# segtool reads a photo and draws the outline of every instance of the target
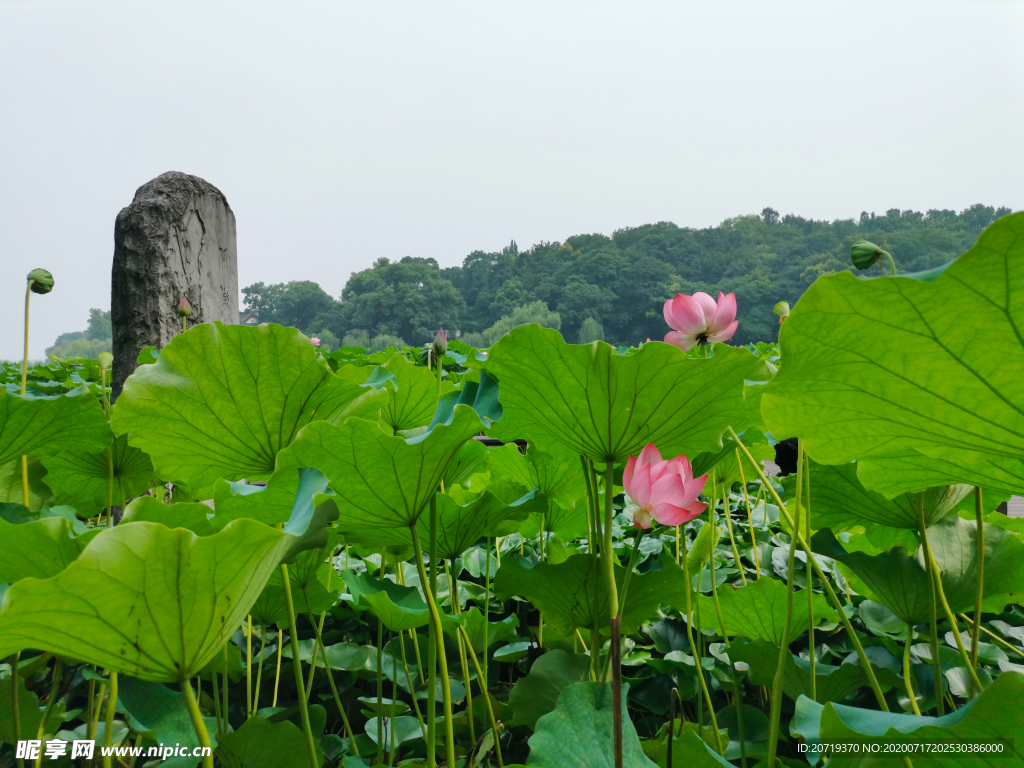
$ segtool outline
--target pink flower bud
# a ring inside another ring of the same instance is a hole
[[[182,298],[177,306],[177,311],[180,316],[186,317],[190,316],[192,311],[191,306],[186,297],[182,297]]]

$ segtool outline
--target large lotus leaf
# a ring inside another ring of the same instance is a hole
[[[481,440],[469,440],[462,444],[451,461],[445,473],[443,480],[445,489],[450,490],[455,486],[470,479],[473,474],[478,471],[487,454],[487,450]]]
[[[568,766],[586,766],[590,768],[610,768],[616,764],[613,755],[613,697],[611,685],[606,683],[582,682],[567,687],[563,690],[553,711],[541,717],[536,723],[535,734],[529,738],[530,751],[528,765],[540,768],[564,768]],[[639,738],[626,710],[627,688],[624,684],[622,694],[623,768],[655,768],[655,764],[644,755]]]
[[[427,605],[416,588],[403,586],[386,579],[377,579],[364,573],[358,574],[352,571],[342,571],[340,575],[348,587],[354,601],[366,606],[392,631],[401,631],[418,628],[426,625],[430,619]]]
[[[668,765],[668,734],[664,725],[657,738],[644,740],[642,744],[645,754],[659,766],[668,766],[668,768],[718,768],[731,765],[713,751],[716,747],[716,738],[714,729],[710,726],[700,728],[694,723],[677,721],[673,732],[671,765]],[[718,730],[724,740],[728,741],[728,730],[723,727]],[[778,766],[788,766],[793,765],[782,758],[778,758]],[[734,741],[731,746],[738,752],[738,741]],[[724,720],[721,712],[717,717],[719,724]],[[759,763],[754,768],[765,768],[765,763]],[[752,757],[750,746],[748,745],[748,757]],[[725,708],[724,712],[735,711],[731,708]],[[746,704],[748,712],[753,708]]]
[[[690,358],[674,346],[658,342],[645,345],[636,354],[618,355],[610,345],[598,341],[587,345],[567,345],[558,332],[532,324],[513,329],[492,348],[486,369],[499,379],[504,416],[491,428],[491,434],[501,439],[523,438],[545,450],[555,442],[599,462],[624,460],[631,454],[637,455],[647,443],[654,442],[665,456],[720,449],[722,435],[730,425],[739,432],[759,421],[759,387],[751,388],[755,394],[745,398],[744,380],[766,380],[769,374],[763,361],[746,350],[717,344],[711,359]]]
[[[374,376],[381,371],[388,373],[386,386],[388,394],[388,400],[381,410],[380,420],[394,432],[407,430],[429,425],[437,407],[437,384],[436,375],[427,368],[413,364],[405,355],[394,355],[384,366],[377,369],[368,383],[375,383]],[[442,380],[441,389],[442,396],[454,390],[454,386],[449,382]]]
[[[254,521],[238,520],[214,536],[199,537],[189,531],[146,522],[114,527],[95,537],[76,560],[48,580],[24,579],[8,589],[0,606],[0,656],[27,648],[49,651],[151,681],[178,681],[196,675],[219,651],[245,617],[271,573],[293,545],[296,538]]]
[[[186,529],[200,536],[212,535],[215,531],[209,520],[212,510],[205,504],[201,502],[166,504],[155,497],[146,495],[133,500],[126,508],[119,525],[137,522],[147,522],[158,523],[169,528],[181,528]]]
[[[514,713],[509,725],[522,725],[534,729],[539,718],[555,709],[560,694],[570,685],[590,680],[590,656],[586,654],[573,654],[557,649],[543,654],[533,663],[528,674],[517,681],[509,694],[508,703]]]
[[[294,723],[286,719],[272,723],[262,717],[256,716],[247,719],[239,729],[220,737],[220,744],[216,751],[216,756],[226,768],[308,768],[309,762],[305,739],[302,732]]]
[[[497,381],[486,372],[480,371],[477,375],[473,372],[467,373],[459,390],[442,395],[429,426],[431,430],[439,424],[447,423],[451,420],[456,405],[463,405],[473,409],[484,424],[489,425],[502,417],[503,408],[499,401],[499,389]]]
[[[954,516],[928,529],[927,536],[934,556],[941,570],[944,590],[953,610],[962,611],[973,605],[976,598],[977,570],[977,523]],[[1003,594],[1024,596],[1024,543],[1005,528],[986,524],[984,528],[984,572],[983,591],[984,597]]]
[[[149,455],[162,478],[187,485],[197,498],[207,498],[218,478],[230,480],[265,478],[274,471],[276,455],[310,422],[338,422],[353,415],[375,418],[387,394],[334,375],[319,361],[313,344],[296,329],[266,323],[256,327],[216,323],[198,325],[173,339],[152,365],[141,366],[126,382],[112,417],[113,429]]]
[[[128,723],[134,730],[147,736],[158,743],[179,745],[191,748],[200,746],[183,694],[158,683],[136,679],[127,675],[120,675],[118,681],[118,705],[124,709],[128,716]],[[212,741],[216,747],[216,721],[212,718],[205,718]]]
[[[278,467],[265,486],[222,480],[218,480],[214,488],[214,500],[216,515],[211,522],[215,529],[220,529],[232,520],[242,518],[254,519],[269,525],[274,525],[299,518],[308,519],[315,507],[314,496],[328,492],[327,479],[318,470],[308,467],[299,467],[290,462],[290,455],[284,452],[279,458]]]
[[[901,494],[891,499],[878,492],[867,490],[858,477],[858,466],[854,463],[832,466],[810,462],[812,522],[816,528],[830,527],[835,528],[848,523],[866,526],[877,525],[914,530],[918,530],[917,494]],[[974,490],[971,486],[957,484],[932,488],[925,491],[922,499],[924,510],[925,524],[929,526],[952,514],[957,504]]]
[[[877,740],[884,743],[907,742],[916,744],[927,743],[957,744],[1001,739],[1013,742],[1002,754],[949,751],[928,753],[927,764],[939,768],[971,768],[1007,766],[1024,761],[1024,673],[1005,672],[975,699],[951,714],[941,717],[917,716],[857,708],[833,703],[821,705],[802,697],[798,702],[793,734],[805,737],[809,743],[845,740]],[[875,757],[869,759],[833,757],[828,766],[836,767],[905,765],[900,758],[882,759]]]
[[[818,662],[815,666],[816,700],[821,704],[833,701],[841,701],[859,689],[868,685],[867,675],[858,663],[850,663],[834,666]],[[734,642],[727,652],[731,661],[747,663],[749,668],[747,674],[752,684],[771,687],[778,666],[779,647],[765,640],[753,640],[748,642]],[[802,695],[809,696],[811,691],[811,678],[809,661],[788,652],[782,682],[784,693],[795,701]],[[883,685],[900,684],[900,679],[890,670],[874,667],[874,672]]]
[[[478,608],[472,607],[458,615],[452,623],[444,627],[445,632],[451,634],[454,640],[460,634],[455,622],[463,628],[475,653],[482,657],[485,651],[499,644],[503,645],[517,641],[516,629],[519,625],[519,619],[514,613],[498,621],[486,621],[484,616]],[[486,649],[485,646],[485,626],[486,628]]]
[[[585,480],[580,456],[572,452],[559,443],[552,443],[544,450],[531,446],[525,456],[519,452],[518,446],[511,444],[488,451],[485,467],[491,472],[492,478],[506,477],[528,488],[538,487],[550,500],[563,506],[570,507],[585,496]]]
[[[468,503],[461,506],[451,495],[437,494],[437,554],[440,559],[450,560],[460,556],[484,537],[506,536],[517,531],[521,523],[533,510],[546,507],[547,503],[543,496],[531,491],[508,503],[489,489],[485,489]],[[380,549],[386,546],[389,554],[403,555],[411,550],[413,543],[411,530],[407,527],[385,527],[369,528],[361,523],[353,527],[348,526],[349,517],[342,514],[339,529],[347,542]],[[422,545],[427,542],[429,534],[429,515],[420,515],[417,525]],[[327,497],[316,497],[325,501]]]
[[[86,451],[101,451],[111,442],[112,436],[99,401],[83,386],[61,395],[39,395],[31,393],[21,396],[17,384],[8,384],[0,389],[0,466],[19,459],[22,455],[53,456],[68,448]]]
[[[763,578],[739,587],[724,585],[718,588],[718,596],[726,635],[767,640],[777,645],[781,643],[785,620],[787,600],[787,588],[784,582],[769,578]],[[795,638],[807,630],[810,623],[807,596],[802,590],[794,594],[790,638]],[[706,626],[720,630],[713,598],[700,596],[699,607]],[[836,621],[838,617],[828,604],[823,595],[815,594],[813,598],[815,623],[822,620]]]
[[[21,505],[23,501],[23,484],[21,461],[19,457],[0,466],[0,504],[11,503]],[[29,484],[29,511],[36,512],[44,506],[52,503],[53,495],[43,480],[46,473],[46,469],[38,458],[29,457],[27,465]]]
[[[921,558],[910,555],[904,547],[896,547],[873,556],[862,552],[852,552],[838,559],[847,566],[865,583],[871,594],[887,607],[906,624],[926,623],[931,617],[931,590],[928,575]],[[967,606],[957,604],[956,610],[961,610]]]
[[[593,555],[573,555],[560,564],[537,563],[533,568],[526,568],[518,559],[508,558],[494,577],[494,594],[500,600],[509,600],[513,595],[526,599],[542,612],[545,622],[565,636],[570,636],[575,628],[607,627],[610,612],[603,571]],[[670,561],[663,561],[663,569],[631,576],[621,619],[621,632],[628,635],[646,620],[656,616],[661,605],[668,605],[678,608],[684,605],[686,597],[686,584],[682,571]],[[615,567],[620,599],[626,569]],[[598,603],[596,616],[592,613],[595,595]]]
[[[950,483],[958,483],[974,485],[1005,495],[1014,495],[1024,488],[1024,461],[1012,458],[994,457],[983,462],[972,464],[940,457],[930,457],[916,451],[907,449],[899,453],[893,453],[877,459],[863,459],[858,462],[858,477],[863,484],[890,498],[908,491],[927,489]]]
[[[769,428],[778,436],[800,435],[813,459],[830,465],[869,459],[884,466],[885,457],[915,451],[967,468],[994,459],[1024,460],[1024,389],[1018,385],[1024,372],[1024,344],[1019,330],[1024,323],[1024,212],[999,219],[982,233],[975,245],[933,280],[893,277],[862,280],[845,271],[818,279],[799,301],[779,333],[784,365],[763,396],[762,412]],[[923,490],[913,476],[889,479],[886,493]],[[930,477],[928,487],[972,480],[953,471],[940,484]]]
[[[418,519],[461,445],[484,427],[471,407],[457,406],[450,422],[437,425],[427,433],[411,439],[387,435],[378,424],[353,418],[338,426],[322,422],[310,424],[282,455],[282,462],[318,469],[327,477],[340,512],[339,529],[345,533],[384,527],[409,526]]]
[[[544,512],[533,512],[519,528],[519,533],[526,538],[533,538],[539,535],[542,525],[545,532],[553,534],[565,541],[570,541],[587,535],[587,524],[586,501],[581,499],[571,506],[563,506],[552,501],[548,501],[547,508]]]
[[[47,517],[34,521],[16,525],[0,519],[0,583],[14,583],[26,578],[44,579],[58,574],[78,558],[85,547],[99,532],[96,528],[84,535],[76,537],[69,522],[61,517]]]
[[[155,474],[149,457],[139,449],[129,445],[127,437],[122,435],[114,439],[112,451],[86,452],[72,447],[56,456],[45,458],[41,460],[47,471],[45,482],[52,490],[58,504],[67,504],[73,506],[84,516],[97,513],[108,506],[108,482],[111,472],[113,476],[112,497],[114,504],[120,504],[122,491],[126,499],[130,499],[147,491],[152,483],[158,480]]]

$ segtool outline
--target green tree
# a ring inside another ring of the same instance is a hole
[[[544,302],[536,301],[515,309],[511,315],[500,318],[496,323],[482,333],[488,346],[492,345],[502,336],[515,327],[531,323],[536,323],[544,327],[560,330],[562,325],[560,313],[550,311]]]
[[[601,323],[592,318],[588,318],[582,322],[577,337],[577,341],[581,344],[588,344],[597,341],[601,341],[605,340],[604,330]]]

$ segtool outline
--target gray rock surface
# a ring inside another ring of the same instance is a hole
[[[167,172],[139,187],[131,204],[119,212],[115,225],[115,246],[112,271],[113,379],[114,398],[119,394],[127,377],[134,371],[138,354],[149,344],[161,349],[183,328],[176,307],[183,296],[193,307],[187,326],[218,320],[226,324],[238,323],[238,285],[235,217],[225,197],[215,186],[198,177],[178,172]]]

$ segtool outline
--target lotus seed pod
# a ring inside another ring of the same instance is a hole
[[[113,361],[113,355],[110,353],[105,351],[99,353],[97,357],[98,362],[101,368],[109,368]]]
[[[860,240],[851,245],[851,260],[855,267],[860,270],[865,270],[881,260],[881,256],[885,252],[875,244],[865,240]]]

